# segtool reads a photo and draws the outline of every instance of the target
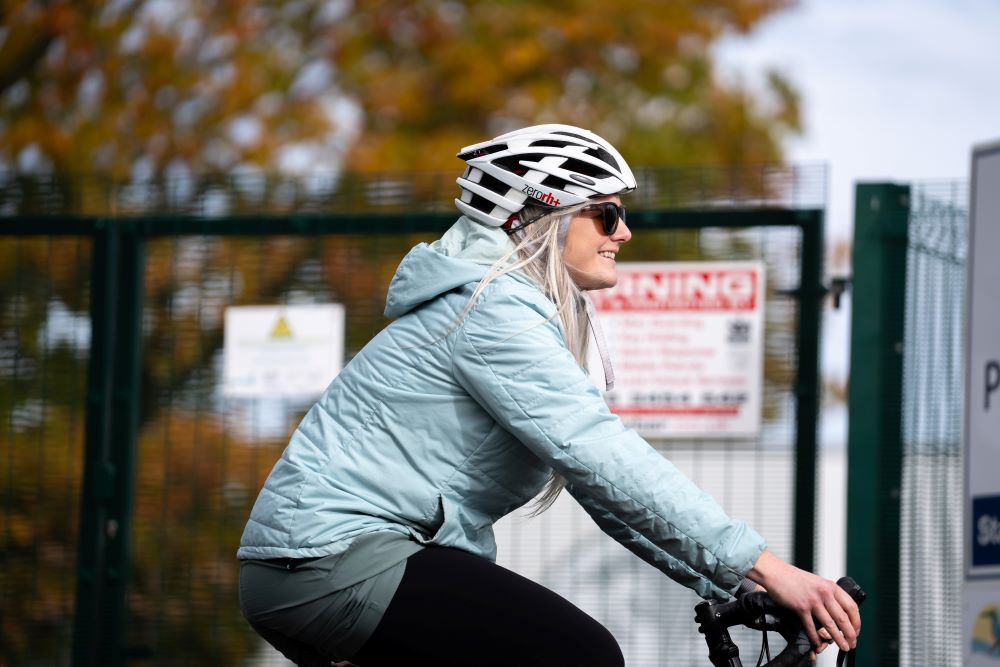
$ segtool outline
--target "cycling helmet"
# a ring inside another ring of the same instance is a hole
[[[636,181],[627,163],[611,144],[593,132],[569,125],[546,124],[528,127],[507,133],[488,141],[465,147],[457,155],[469,165],[464,174],[456,180],[463,193],[454,202],[461,212],[486,226],[497,227],[505,225],[528,203],[556,209],[581,203],[592,197],[623,193],[635,189]]]

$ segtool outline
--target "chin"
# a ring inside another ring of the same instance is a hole
[[[589,291],[609,288],[615,286],[618,281],[617,270],[608,271],[608,267],[599,267],[599,270],[585,271],[576,270],[572,267],[568,267],[570,276],[579,289],[585,291]]]
[[[617,271],[612,271],[611,273],[603,277],[603,280],[600,281],[600,286],[595,289],[604,289],[613,287],[618,283]]]
[[[617,283],[617,276],[606,279],[601,279],[589,276],[587,280],[577,283],[577,286],[584,291],[590,291],[610,288],[615,286]]]

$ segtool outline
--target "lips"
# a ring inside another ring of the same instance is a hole
[[[600,251],[598,254],[603,257],[613,260],[615,259],[616,253],[615,253],[611,251]]]

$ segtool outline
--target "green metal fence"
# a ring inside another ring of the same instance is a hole
[[[848,569],[869,591],[859,665],[961,665],[962,488],[961,445],[963,397],[963,360],[968,188],[964,181],[905,185],[871,184],[857,187],[850,407],[848,511]]]
[[[234,399],[220,393],[223,310],[230,305],[339,302],[345,305],[347,359],[387,322],[381,314],[386,287],[398,260],[416,242],[435,238],[454,220],[452,175],[414,175],[112,184],[95,181],[62,183],[12,178],[0,184],[0,244],[5,278],[0,290],[0,412],[5,432],[0,449],[5,468],[0,523],[0,662],[12,665],[56,664],[107,665],[265,664],[275,658],[240,619],[236,599],[235,548],[254,497],[308,404],[286,400]],[[814,549],[818,359],[825,173],[819,166],[749,169],[646,170],[640,173],[640,192],[629,201],[636,238],[626,251],[629,260],[759,259],[767,264],[764,431],[754,440],[656,442],[657,446],[737,515],[759,528],[777,553],[811,568]],[[498,527],[502,562],[562,592],[613,629],[631,665],[704,664],[705,647],[690,618],[696,599],[604,537],[595,539],[594,526],[563,501],[530,523],[514,516]]]

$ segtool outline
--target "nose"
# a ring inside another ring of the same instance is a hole
[[[624,244],[630,241],[632,237],[632,233],[624,220],[619,219],[617,228],[610,238],[615,241],[621,244]]]

